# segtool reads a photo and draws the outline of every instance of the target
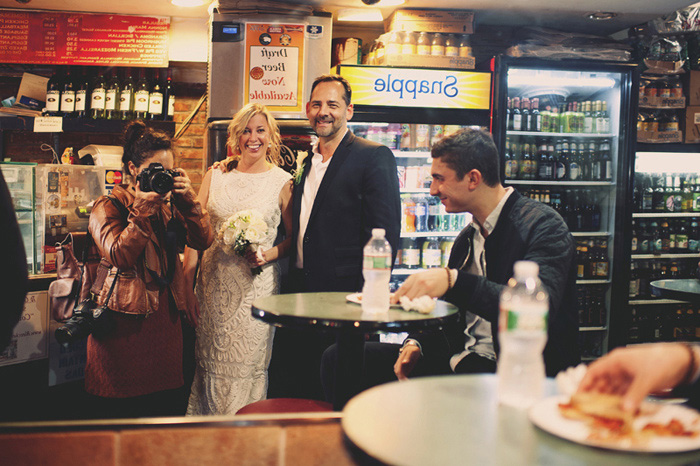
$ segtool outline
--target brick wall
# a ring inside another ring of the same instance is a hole
[[[175,161],[175,166],[180,167],[187,171],[196,192],[198,192],[205,169],[206,160],[204,146],[206,126],[206,101],[198,110],[184,133],[175,141],[177,146]],[[191,89],[183,89],[183,93],[176,99],[174,119],[176,123],[176,133],[181,129],[183,123],[196,107],[203,92],[197,92],[197,88]]]

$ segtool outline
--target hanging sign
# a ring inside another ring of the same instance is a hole
[[[339,74],[348,80],[352,89],[352,101],[354,105],[369,105],[376,106],[473,109],[490,109],[491,74],[487,72],[460,71],[444,69],[433,69],[351,66],[339,66]]]
[[[170,19],[166,17],[156,17],[35,11],[0,10],[0,63],[18,63],[64,65],[136,66],[141,67],[167,67],[169,55],[169,31]]]
[[[245,98],[246,103],[255,102],[263,104],[271,111],[281,112],[302,112],[304,47],[305,24],[272,24],[246,23]]]

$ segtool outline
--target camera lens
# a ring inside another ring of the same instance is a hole
[[[173,189],[174,185],[174,181],[173,177],[170,173],[164,172],[159,172],[152,175],[150,184],[153,191],[159,194],[165,194]]]
[[[66,324],[56,329],[55,334],[56,339],[59,343],[64,345],[73,342],[86,338],[92,332],[91,323],[91,319],[82,315],[76,315],[68,320]]]

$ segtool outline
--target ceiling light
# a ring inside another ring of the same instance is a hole
[[[617,16],[617,13],[611,12],[592,12],[585,15],[588,19],[596,21],[603,21],[610,20]]]
[[[185,7],[196,7],[204,5],[208,1],[206,0],[171,0],[171,3],[176,6]]]
[[[380,10],[376,8],[346,8],[338,11],[338,15],[337,17],[338,21],[370,22],[379,22],[384,21]]]

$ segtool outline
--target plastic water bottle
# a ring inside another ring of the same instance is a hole
[[[381,228],[376,228],[372,230],[372,237],[364,248],[363,269],[364,284],[362,292],[362,308],[363,312],[372,313],[388,312],[390,295],[389,286],[391,271],[391,246],[385,238],[385,230]]]
[[[497,366],[498,388],[498,398],[500,403],[518,408],[527,408],[543,397],[545,374],[543,352],[547,338],[548,296],[538,277],[539,268],[537,263],[529,261],[517,261],[514,266],[514,277],[510,279],[507,286],[502,292],[500,298],[499,339],[501,347]]]

